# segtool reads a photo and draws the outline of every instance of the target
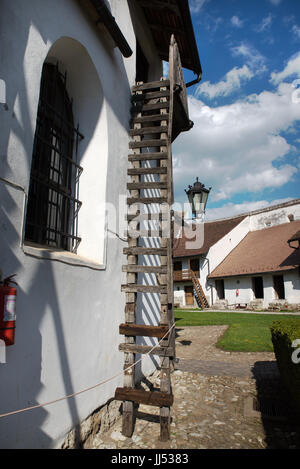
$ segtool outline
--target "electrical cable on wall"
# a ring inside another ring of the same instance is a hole
[[[37,404],[32,406],[17,410],[0,414],[0,418],[2,418],[14,415],[21,413],[38,408],[45,407],[54,403],[71,398],[89,391],[109,382],[123,374],[125,370],[123,370],[113,376],[94,385],[77,392],[72,393],[68,395],[46,402],[42,404]],[[175,326],[175,322],[165,334],[158,343],[158,344],[154,346],[145,354],[141,358],[131,365],[126,368],[128,369],[132,368],[142,361],[144,357],[149,356],[155,348],[157,348],[160,344],[168,335]]]

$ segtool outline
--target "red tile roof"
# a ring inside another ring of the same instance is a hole
[[[281,271],[294,269],[300,265],[300,250],[290,248],[287,242],[300,227],[300,221],[295,221],[271,227],[266,229],[250,232],[246,236],[238,245],[219,265],[209,276],[209,278],[218,278],[251,274]]]
[[[184,257],[197,255],[206,253],[209,249],[234,228],[243,220],[246,218],[246,214],[242,216],[220,220],[221,221],[208,222],[204,224],[204,242],[202,247],[197,249],[186,249],[186,243],[193,241],[188,237],[183,236],[174,239],[173,257]]]

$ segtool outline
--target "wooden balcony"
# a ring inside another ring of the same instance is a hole
[[[181,271],[174,271],[173,274],[173,281],[175,282],[188,281],[192,281],[192,277],[193,273],[198,279],[199,277],[199,271],[193,271],[193,272],[190,270],[183,270]]]

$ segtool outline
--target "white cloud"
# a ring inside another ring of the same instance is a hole
[[[255,48],[251,45],[243,42],[239,45],[231,48],[231,53],[232,51],[233,56],[237,57],[239,56],[243,58],[246,62],[246,63],[253,72],[257,73],[261,73],[267,70],[265,57]]]
[[[288,25],[295,22],[295,16],[293,15],[286,15],[288,16],[284,16],[283,19],[283,23],[287,25]]]
[[[292,27],[292,32],[297,39],[300,39],[300,27],[298,25],[294,24]]]
[[[231,24],[236,27],[239,28],[241,28],[243,25],[243,21],[238,18],[240,17],[234,16],[231,19]]]
[[[283,17],[283,22],[286,26],[291,27],[290,32],[294,35],[294,39],[299,40],[300,38],[300,28],[297,24],[295,15],[288,15]]]
[[[269,0],[270,3],[277,6],[281,3],[281,0]]]
[[[211,0],[191,0],[190,3],[190,7],[191,13],[197,13],[201,10],[205,3],[207,3]]]
[[[285,68],[280,72],[275,72],[271,73],[271,77],[270,81],[274,84],[276,85],[288,78],[294,75],[300,77],[300,52],[299,52],[291,58],[288,62]]]
[[[272,24],[273,19],[273,15],[270,13],[267,17],[263,18],[263,19],[261,22],[255,29],[257,32],[265,32],[270,29],[270,28]]]
[[[194,95],[198,96],[202,94],[207,95],[211,99],[212,99],[218,96],[228,96],[241,87],[241,82],[252,78],[253,74],[245,64],[242,68],[235,67],[226,74],[224,80],[221,81],[215,84],[212,84],[208,81],[204,82],[198,86],[198,87]]]
[[[207,186],[212,186],[211,200],[218,201],[229,199],[235,194],[246,192],[257,193],[267,188],[278,188],[287,183],[295,176],[299,169],[296,163],[287,162],[285,157],[291,152],[297,157],[296,150],[280,133],[292,127],[296,121],[300,121],[300,105],[292,102],[293,87],[286,83],[281,83],[275,92],[265,91],[259,94],[255,94],[229,105],[216,107],[210,107],[194,97],[189,97],[190,119],[194,122],[194,126],[187,134],[183,133],[173,144],[175,187],[182,192],[176,197],[181,200],[184,196],[183,189],[194,181],[196,176]]]
[[[291,198],[282,198],[284,199],[279,199],[269,202],[265,200],[261,200],[253,202],[245,202],[238,204],[229,203],[224,205],[221,207],[208,209],[206,210],[205,219],[206,221],[219,219],[238,215],[248,213],[252,211],[258,210],[287,202],[293,199]]]

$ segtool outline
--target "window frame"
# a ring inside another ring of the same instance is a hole
[[[83,169],[78,163],[78,145],[84,137],[79,131],[79,125],[75,129],[73,115],[72,104],[67,91],[67,74],[61,74],[57,66],[46,62],[43,67],[33,149],[25,228],[25,242],[42,247],[64,250],[75,254],[81,239],[78,235],[78,212],[82,204],[79,198],[79,178]]]

